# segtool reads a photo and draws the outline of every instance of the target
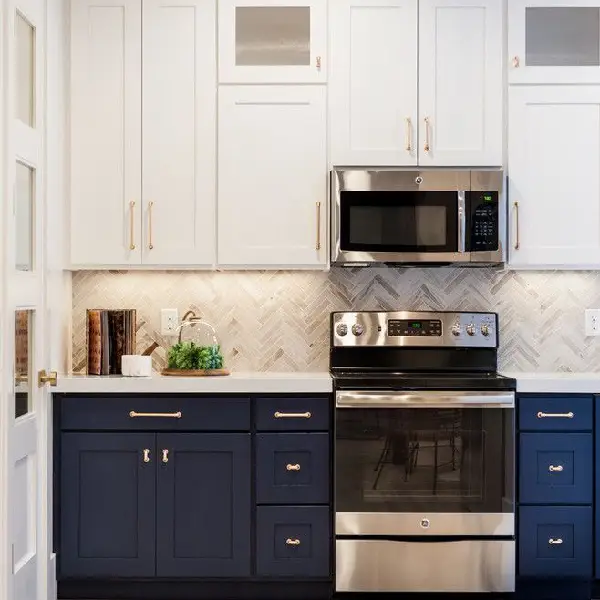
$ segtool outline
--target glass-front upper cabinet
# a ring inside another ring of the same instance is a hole
[[[508,9],[509,83],[523,83],[565,84],[574,83],[600,83],[600,0],[509,0]]]
[[[218,0],[219,44],[219,83],[325,83],[327,70],[326,56],[327,40],[327,3],[323,0]]]

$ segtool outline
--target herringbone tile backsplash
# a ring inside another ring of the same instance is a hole
[[[180,318],[190,307],[216,328],[225,356],[226,365],[237,371],[318,371],[328,369],[329,313],[336,310],[491,310],[499,313],[501,333],[500,368],[506,371],[600,371],[600,339],[584,336],[584,308],[600,308],[600,272],[514,272],[490,269],[460,269],[456,268],[406,269],[333,269],[330,273],[302,272],[77,272],[73,274],[73,367],[75,371],[85,371],[85,312],[87,308],[136,308],[138,312],[138,352],[142,351],[155,340],[161,346],[153,353],[155,369],[165,365],[166,349],[173,340],[160,336],[160,308],[179,308]]]

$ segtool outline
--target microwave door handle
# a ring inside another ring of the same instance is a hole
[[[465,201],[466,195],[465,191],[458,191],[458,252],[463,254],[466,250],[466,199]]]

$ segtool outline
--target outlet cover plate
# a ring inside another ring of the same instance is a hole
[[[168,336],[173,336],[177,335],[177,329],[179,325],[178,309],[174,308],[167,309],[161,309],[161,335]]]
[[[585,332],[586,336],[600,336],[600,309],[585,309]]]

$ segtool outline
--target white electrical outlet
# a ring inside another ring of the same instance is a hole
[[[161,334],[165,336],[173,336],[177,334],[177,329],[179,325],[178,309],[161,309]]]
[[[585,309],[585,332],[586,336],[600,336],[600,309]]]

